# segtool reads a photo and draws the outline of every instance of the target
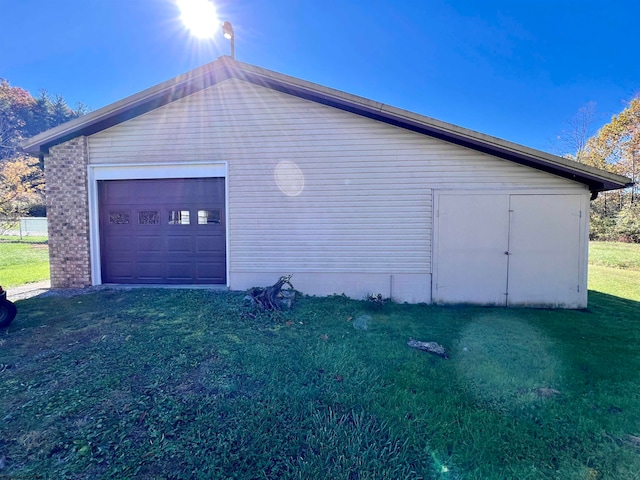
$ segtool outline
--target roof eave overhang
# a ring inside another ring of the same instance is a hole
[[[593,192],[624,188],[632,185],[629,179],[559,157],[397,108],[250,65],[244,64],[226,57],[222,57],[217,60],[180,76],[31,138],[24,143],[25,152],[36,154],[47,154],[50,147],[79,136],[91,135],[231,78],[237,78],[261,86],[426,135],[553,174],[585,185]]]
[[[213,62],[183,75],[157,85],[139,93],[80,117],[37,135],[23,142],[25,152],[36,155],[41,154],[47,155],[49,148],[79,136],[86,136],[94,134],[185,97],[233,77],[233,72],[226,64]]]

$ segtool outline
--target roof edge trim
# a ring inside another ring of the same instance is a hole
[[[226,55],[212,62],[130,96],[35,136],[23,142],[23,147],[26,152],[34,154],[47,154],[50,147],[81,135],[90,135],[207,88],[230,78],[235,78],[396,126],[489,154],[585,184],[593,192],[623,188],[633,185],[630,179],[564,158],[402,109],[255,66],[234,60]]]

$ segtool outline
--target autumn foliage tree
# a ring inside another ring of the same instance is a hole
[[[0,215],[7,217],[12,218],[22,215],[34,200],[38,200],[44,191],[44,184],[43,173],[39,166],[39,162],[37,158],[21,154],[18,154],[10,158],[4,159],[0,164]]]
[[[612,240],[640,242],[640,188],[638,184],[640,180],[640,96],[630,101],[625,109],[612,117],[611,121],[602,127],[595,135],[588,139],[584,148],[576,158],[583,163],[628,177],[633,181],[634,185],[624,190],[603,193],[591,204],[591,238],[598,240]]]
[[[79,105],[75,110],[70,108],[61,96],[52,97],[44,90],[35,98],[25,89],[13,86],[5,79],[0,79],[0,217],[14,217],[24,214],[32,204],[41,202],[44,189],[44,178],[42,168],[37,159],[24,154],[20,146],[21,141],[85,113],[87,109],[84,105]]]
[[[621,113],[614,115],[611,121],[605,125],[592,137],[587,142],[584,158],[586,163],[629,177],[637,184],[639,177],[640,149],[640,97],[635,97]],[[638,195],[638,185],[629,188],[628,203],[633,203],[639,200]]]
[[[33,97],[24,89],[17,87],[11,87],[5,79],[0,79],[0,160],[10,158],[16,154],[19,148],[19,143],[24,135],[30,111],[36,103]]]

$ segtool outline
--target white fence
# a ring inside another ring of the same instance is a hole
[[[33,236],[44,237],[48,236],[48,231],[47,218],[43,217],[23,217],[15,220],[0,220],[0,235],[15,236],[19,236],[21,240],[25,236]]]

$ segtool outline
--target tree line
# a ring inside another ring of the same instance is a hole
[[[640,168],[640,96],[631,100],[621,112],[616,115],[593,135],[589,136],[590,127],[597,119],[595,104],[591,103],[581,108],[568,124],[568,128],[560,137],[563,147],[573,149],[572,153],[565,156],[578,162],[628,177],[634,182],[633,186],[626,189],[600,193],[597,199],[591,202],[590,235],[591,240],[631,242],[640,243]]]
[[[23,88],[13,86],[5,79],[0,79],[0,218],[15,218],[33,212],[44,210],[44,177],[43,166],[37,158],[25,154],[20,147],[21,141],[86,113],[87,107],[81,104],[74,108],[69,107],[61,95],[51,95],[43,89],[36,98]]]

